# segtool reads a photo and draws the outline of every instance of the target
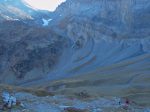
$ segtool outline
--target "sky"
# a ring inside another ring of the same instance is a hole
[[[67,1],[65,0],[23,0],[25,1],[31,6],[38,9],[45,10],[54,11],[57,7],[59,5],[63,2]]]

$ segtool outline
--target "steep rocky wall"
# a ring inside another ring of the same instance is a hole
[[[56,13],[62,14],[61,15],[65,18],[63,19],[74,16],[77,17],[82,17],[87,18],[91,21],[96,23],[96,24],[100,23],[105,25],[110,28],[114,29],[117,33],[121,33],[121,34],[130,36],[130,38],[141,38],[148,37],[150,33],[150,21],[149,23],[150,15],[150,1],[148,0],[89,0],[78,0],[74,1],[70,0],[66,0],[68,1],[64,3],[58,8],[57,7]]]

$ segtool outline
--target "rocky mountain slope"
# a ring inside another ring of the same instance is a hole
[[[150,93],[149,89],[150,81],[150,24],[150,0],[73,0],[68,0],[58,7],[55,12],[51,13],[36,10],[28,7],[23,3],[24,8],[14,4],[8,4],[10,2],[4,2],[0,4],[0,48],[0,83],[10,83],[15,85],[41,88],[47,91],[51,91],[56,94],[68,96],[76,96],[76,92],[81,92],[86,91],[91,97],[122,97],[120,98],[126,97],[133,100],[137,104],[141,106],[148,107],[150,106]],[[44,17],[44,21],[51,20],[46,26],[41,25]],[[13,14],[10,10],[10,6],[13,7]],[[6,14],[10,17],[13,19],[7,19]],[[28,13],[27,9],[31,10]],[[7,7],[5,11],[4,7]],[[66,79],[59,80],[63,78]]]
[[[149,0],[125,0],[127,1],[121,0],[95,0],[91,1],[87,0],[78,0],[74,1],[68,0],[66,2],[59,6],[55,12],[54,11],[55,16],[50,24],[54,31],[60,34],[68,37],[71,41],[71,46],[64,50],[64,54],[62,57],[60,65],[53,72],[49,73],[49,79],[56,79],[62,77],[66,77],[74,75],[83,74],[90,72],[95,69],[103,66],[107,66],[113,64],[132,58],[144,55],[149,54],[150,46],[150,37],[149,39],[150,29],[149,19],[150,17],[150,4]],[[65,66],[61,66],[65,63]],[[66,61],[66,56],[68,60]]]
[[[114,38],[116,36],[120,38],[122,37],[127,38],[132,37],[130,38],[135,38],[139,37],[140,38],[144,36],[145,37],[147,37],[149,34],[149,0],[125,0],[127,1],[121,0],[91,0],[93,1],[85,0],[87,1],[82,0],[78,0],[74,1],[70,0],[67,0],[67,2],[63,3],[56,11],[57,14],[61,14],[62,18],[69,20],[67,19],[70,18],[75,18],[77,17],[83,19],[87,19],[95,23],[96,24],[100,24],[105,26],[99,26],[102,27],[107,27],[113,31],[113,32],[118,34],[114,34]]]
[[[81,0],[73,1],[69,0],[58,7],[55,13],[58,19],[53,20],[53,23],[49,25],[55,28],[55,32],[65,35],[71,40],[71,46],[66,49],[65,50],[60,63],[56,69],[49,73],[49,78],[42,80],[31,82],[24,85],[35,85],[39,84],[43,89],[43,85],[47,89],[55,92],[59,94],[68,95],[66,96],[74,95],[76,91],[80,92],[85,91],[93,96],[108,96],[106,97],[114,96],[127,97],[133,100],[141,105],[149,107],[150,101],[149,103],[150,95],[149,87],[150,75],[149,77],[150,69],[150,53],[149,55],[150,47],[150,27],[149,22],[150,2],[147,0],[126,0],[128,1],[120,0],[101,0],[85,1]],[[51,84],[49,80],[53,80],[59,79]],[[61,78],[68,78],[63,80],[58,80]]]
[[[36,80],[40,79],[49,73],[49,71],[55,67],[55,65],[58,61],[60,56],[67,41],[65,38],[58,34],[54,32],[50,29],[42,25],[44,24],[42,20],[44,18],[49,17],[50,12],[36,10],[29,7],[22,1],[18,0],[14,2],[14,1],[9,0],[7,1],[1,1],[0,4],[0,58],[0,73],[1,71],[0,79],[0,83],[3,83],[16,84],[19,82],[23,82],[27,80],[38,79]]]
[[[57,34],[46,28],[34,27],[29,26],[21,22],[11,21],[6,21],[0,24],[1,29],[0,30],[0,62],[1,60],[0,67],[1,76],[0,80],[2,84],[2,82],[14,84],[18,82],[15,81],[23,82],[21,81],[28,80],[34,78],[38,79],[39,78],[43,77],[54,67],[56,62],[60,59],[58,59],[62,53],[62,51],[65,41],[66,40]]]

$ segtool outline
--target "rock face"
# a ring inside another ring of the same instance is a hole
[[[68,0],[56,10],[57,13],[62,14],[63,17],[70,17],[75,18],[73,17],[85,18],[96,24],[99,24],[104,25],[119,35],[114,35],[116,36],[124,38],[141,38],[148,37],[149,33],[150,24],[149,21],[150,4],[149,0],[91,0],[93,1],[88,0],[84,1],[85,0],[78,0],[74,1],[70,0]],[[104,26],[99,26],[102,27]]]

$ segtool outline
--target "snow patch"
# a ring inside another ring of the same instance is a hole
[[[48,26],[49,22],[53,20],[51,19],[49,19],[47,20],[43,18],[42,20],[43,22],[43,26]]]

